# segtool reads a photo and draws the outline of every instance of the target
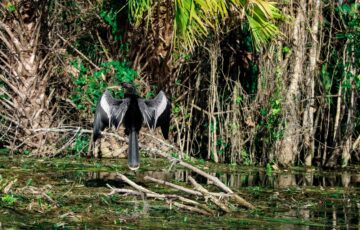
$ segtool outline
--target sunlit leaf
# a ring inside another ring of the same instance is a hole
[[[274,37],[280,34],[279,28],[275,25],[275,19],[288,20],[275,5],[275,3],[265,0],[178,0],[174,0],[174,28],[175,32],[174,37],[175,47],[182,49],[189,50],[193,49],[194,45],[208,36],[210,31],[216,31],[220,24],[229,17],[229,12],[233,10],[232,15],[246,15],[246,21],[241,23],[248,23],[256,47],[259,48]],[[144,17],[144,14],[151,15],[152,0],[128,0],[130,12],[137,26],[140,20]]]

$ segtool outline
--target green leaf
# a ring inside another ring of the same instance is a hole
[[[10,12],[14,12],[16,9],[15,4],[14,6],[11,2],[7,2],[6,9]]]
[[[266,116],[267,114],[267,109],[265,108],[261,108],[260,111],[260,113],[262,116]]]
[[[291,52],[291,49],[288,47],[287,46],[283,47],[283,50],[282,50],[284,54],[287,54]]]
[[[242,96],[237,96],[236,99],[236,104],[240,104],[242,102],[243,98]]]
[[[341,9],[345,14],[347,14],[351,11],[351,7],[347,4],[342,4]]]
[[[281,112],[281,109],[279,108],[273,108],[272,111],[272,115],[276,116],[277,115]]]
[[[30,150],[26,149],[23,151],[24,155],[28,155],[32,152]]]
[[[11,195],[9,194],[5,194],[1,199],[1,201],[8,204],[9,205],[10,205],[14,204],[17,200],[11,193]]]
[[[266,174],[271,176],[272,174],[272,167],[270,163],[267,163],[266,168]]]

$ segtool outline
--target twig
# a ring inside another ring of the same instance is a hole
[[[158,138],[154,135],[148,133],[142,132],[140,132],[141,134],[151,138],[164,145],[165,146],[170,148],[180,153],[181,153],[181,150],[176,147],[175,146],[168,143]]]
[[[352,149],[355,150],[356,150],[356,149],[360,142],[360,135],[359,135],[353,144]]]
[[[17,182],[17,179],[12,180],[3,190],[3,193],[6,194],[10,191],[11,187]]]
[[[15,92],[21,99],[25,101],[26,100],[26,96],[21,92],[19,91],[18,87],[14,85],[9,81],[8,80],[4,75],[0,74],[0,80],[1,80]]]
[[[144,178],[145,180],[149,180],[156,183],[168,186],[183,192],[188,193],[192,195],[201,196],[202,198],[203,194],[201,192],[178,185],[174,184],[173,183],[158,179],[149,176],[145,176]],[[209,194],[210,194],[217,197],[232,197],[232,195],[231,194],[227,194],[222,192],[218,193],[214,192],[209,192]]]
[[[197,191],[201,192],[204,196],[209,198],[213,203],[219,207],[219,208],[228,213],[230,212],[230,210],[227,206],[225,202],[221,202],[221,201],[210,194],[208,190],[203,187],[203,186],[196,182],[196,180],[190,176],[188,176],[188,178],[193,185]]]
[[[70,139],[67,143],[66,143],[59,149],[57,151],[50,156],[53,157],[54,157],[58,155],[74,141],[80,130],[80,127],[78,127],[78,129],[75,133]],[[81,135],[81,132],[80,133]]]
[[[129,179],[124,175],[120,173],[117,173],[117,174],[121,179],[122,180],[129,185],[139,191],[144,193],[155,194],[155,193],[137,184]]]
[[[0,22],[0,27],[4,29],[7,33],[10,38],[11,39],[4,39],[4,41],[12,41],[12,43],[16,49],[16,50],[18,53],[19,54],[22,50],[20,45],[20,41],[17,38],[12,32],[11,28],[7,25],[1,21]],[[11,51],[12,47],[11,44],[7,44],[9,50],[10,49]],[[5,37],[4,35],[3,37]]]
[[[206,114],[206,115],[210,115],[210,113],[209,112],[194,104],[191,104],[192,108],[193,107],[197,110]],[[229,111],[224,111],[214,112],[213,115],[218,115],[232,113],[237,111],[231,110],[227,110]]]
[[[66,43],[76,52],[83,58],[93,66],[96,70],[100,70],[100,67],[98,66],[94,63],[85,55],[80,51],[72,45],[67,40],[57,33],[57,35],[62,41]]]
[[[210,213],[209,213],[206,211],[195,207],[182,204],[177,202],[173,202],[172,204],[177,207],[180,208],[188,210],[192,212],[196,212],[201,214],[209,216],[210,215],[212,214]]]
[[[96,31],[96,34],[99,42],[104,53],[108,60],[109,61],[111,61],[111,59],[108,54],[108,52],[106,48],[103,43],[98,31]]]
[[[137,191],[130,189],[123,189],[115,188],[107,184],[107,187],[111,189],[111,192],[105,195],[112,195],[116,193],[121,193],[133,195],[140,196],[145,196],[148,198],[155,198],[163,200],[166,199],[174,199],[178,198],[178,196],[174,194],[160,194],[153,192],[149,192],[151,193],[145,192]],[[192,202],[189,203],[193,203],[193,200]],[[196,203],[195,200],[194,202]]]
[[[26,193],[31,193],[33,195],[39,195],[43,197],[49,202],[56,206],[58,206],[58,203],[50,197],[47,193],[45,189],[49,188],[49,185],[46,185],[41,188],[36,187],[32,186],[26,186],[22,188],[20,188],[20,191],[22,191]]]
[[[75,132],[88,133],[92,134],[94,132],[91,130],[86,129],[82,129],[79,127],[75,127],[77,128],[45,128],[31,129],[31,131],[36,132]],[[110,136],[117,138],[119,140],[127,142],[127,139],[117,134],[107,132],[103,132],[102,130],[101,134],[103,135]],[[78,129],[80,128],[80,130]]]
[[[195,201],[178,195],[172,194],[159,194],[151,191],[142,187],[142,186],[138,185],[130,180],[125,176],[123,177],[126,178],[126,183],[127,183],[134,188],[137,189],[144,190],[142,191],[136,191],[129,189],[122,189],[111,187],[111,186],[107,184],[107,187],[111,189],[111,190],[110,194],[105,194],[109,196],[118,193],[124,193],[126,196],[127,194],[144,197],[145,196],[149,198],[154,198],[159,199],[167,201],[166,202],[171,204],[171,200],[176,199],[177,199],[185,203],[194,205],[198,207],[195,207],[190,206],[186,205],[174,205],[191,211],[197,212],[201,214],[208,215],[212,215],[214,214],[213,210],[210,209],[206,206]],[[203,210],[199,208],[197,208],[200,207],[206,210]],[[150,192],[145,192],[145,191],[149,191]],[[180,203],[175,202],[178,204]]]
[[[175,162],[182,166],[191,170],[199,174],[200,175],[205,177],[210,180],[214,182],[215,186],[216,185],[224,191],[229,193],[233,193],[233,191],[224,184],[216,177],[212,176],[201,170],[183,161],[170,156],[170,155],[167,154],[156,149],[151,149],[149,148],[150,151],[154,151],[156,154],[168,159],[169,160],[172,162]]]
[[[56,206],[58,206],[57,202],[55,201],[48,195],[44,192],[42,192],[41,195],[45,197],[48,201]]]
[[[145,176],[144,178],[145,180],[149,180],[156,183],[165,185],[180,191],[191,194],[192,195],[198,196],[202,196],[202,193],[191,189],[186,188],[182,186],[177,185],[166,181],[157,179],[149,176]]]
[[[126,183],[137,190],[146,194],[147,197],[160,198],[165,199],[170,198],[174,198],[178,199],[183,202],[194,205],[203,207],[204,209],[204,206],[199,203],[195,201],[178,195],[172,194],[159,194],[151,191],[137,184],[129,179],[124,175],[120,173],[117,173],[118,176]]]

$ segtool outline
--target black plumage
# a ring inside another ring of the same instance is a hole
[[[165,139],[168,139],[171,105],[164,92],[161,90],[155,98],[148,100],[140,98],[136,93],[135,88],[130,83],[123,83],[122,85],[125,90],[125,99],[114,99],[108,91],[106,90],[101,97],[98,103],[96,110],[95,118],[93,126],[93,142],[95,143],[96,139],[101,138],[101,131],[108,127],[113,127],[117,128],[123,123],[125,127],[125,134],[129,136],[128,159],[128,165],[130,169],[134,170],[138,169],[140,164],[139,161],[138,135],[144,121],[150,129],[154,129],[157,127],[161,127],[162,132]]]

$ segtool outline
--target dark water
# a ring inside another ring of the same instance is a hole
[[[191,188],[188,178],[189,174],[210,190],[216,192],[220,191],[210,181],[194,173],[175,166],[168,172],[169,164],[160,160],[142,159],[141,171],[134,173],[128,171],[124,160],[116,160],[54,159],[14,158],[0,157],[0,223],[3,228],[50,228],[105,229],[135,229],[139,228],[152,229],[166,229],[170,228],[185,229],[264,229],[360,229],[360,171],[355,167],[339,171],[321,171],[315,170],[307,171],[300,168],[285,171],[281,170],[266,173],[263,168],[206,165],[200,165],[238,193],[257,207],[254,211],[233,206],[231,215],[219,212],[213,217],[207,217],[172,207],[160,200],[146,199],[129,196],[125,197],[120,195],[106,196],[110,191],[106,184],[119,188],[127,188],[116,172],[121,172],[137,183],[154,191],[162,193],[177,193],[167,187],[144,181],[144,175],[165,180]],[[4,191],[9,183],[16,180],[5,195]]]

